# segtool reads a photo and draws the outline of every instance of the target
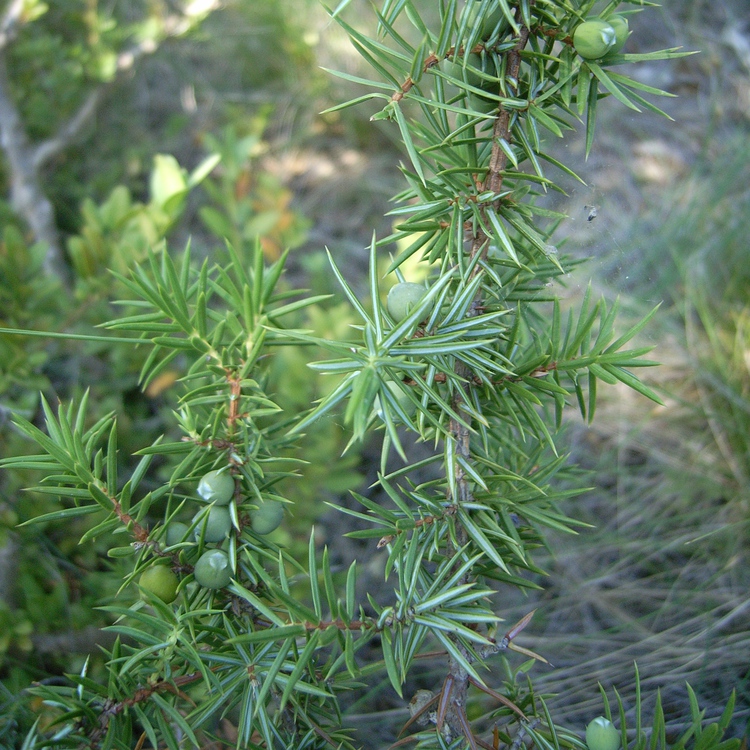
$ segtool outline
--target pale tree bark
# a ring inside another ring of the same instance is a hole
[[[48,248],[44,265],[45,273],[67,279],[67,270],[56,224],[53,206],[41,188],[39,172],[34,155],[34,150],[28,140],[18,112],[9,94],[6,62],[4,57],[0,56],[0,144],[5,152],[10,174],[10,203],[13,210],[26,221],[36,241],[46,244]]]
[[[34,148],[29,141],[21,118],[10,92],[5,53],[9,44],[15,39],[20,26],[23,8],[23,0],[11,0],[0,23],[0,145],[5,152],[10,174],[10,203],[13,210],[27,222],[35,241],[45,243],[48,248],[44,265],[45,272],[66,281],[68,277],[67,268],[55,221],[54,209],[41,187],[39,165]]]
[[[148,38],[118,55],[115,75],[110,81],[101,84],[92,91],[74,115],[53,136],[39,143],[30,143],[20,114],[11,94],[5,52],[16,37],[23,21],[23,0],[11,0],[0,21],[0,146],[5,153],[10,173],[10,203],[12,208],[27,224],[34,240],[48,246],[44,267],[45,273],[68,282],[69,272],[55,219],[54,208],[43,190],[41,175],[43,166],[74,141],[92,119],[105,93],[145,55],[155,52],[161,42]],[[219,0],[192,0],[183,9],[160,19],[162,40],[183,35],[192,29],[204,18],[219,7]]]

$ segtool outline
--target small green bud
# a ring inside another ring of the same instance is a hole
[[[210,351],[211,347],[209,343],[198,335],[194,333],[190,338],[190,342],[193,346],[197,350],[202,353],[206,353]]]
[[[610,721],[603,717],[597,717],[589,723],[586,729],[586,743],[589,750],[619,750],[621,741],[621,737],[619,732]]]

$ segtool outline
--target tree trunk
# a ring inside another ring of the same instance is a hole
[[[56,225],[53,206],[41,188],[39,172],[34,149],[29,143],[18,111],[10,94],[6,61],[0,53],[0,143],[6,155],[10,173],[10,203],[14,211],[27,222],[35,240],[47,244],[47,251],[44,267],[46,273],[67,282],[69,275]]]

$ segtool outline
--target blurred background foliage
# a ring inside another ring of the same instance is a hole
[[[597,681],[627,689],[637,659],[644,691],[662,690],[667,718],[676,724],[685,713],[684,681],[690,681],[710,717],[718,717],[732,689],[739,693],[734,735],[745,733],[750,716],[750,104],[750,8],[745,0],[671,0],[643,26],[634,18],[633,50],[678,46],[700,50],[701,55],[642,67],[642,81],[679,94],[665,106],[677,123],[627,113],[614,103],[602,109],[599,147],[585,163],[582,134],[564,147],[588,185],[563,184],[569,194],[556,202],[570,217],[558,231],[566,252],[593,260],[569,275],[566,295],[575,302],[592,270],[604,295],[619,295],[635,318],[660,301],[663,308],[644,335],[663,364],[648,375],[666,403],[658,409],[618,387],[605,390],[596,427],[570,423],[573,453],[593,489],[568,512],[594,525],[576,537],[555,539],[544,567],[548,572],[526,643],[556,665],[536,678],[571,724],[583,726],[598,706]],[[184,34],[169,36],[154,22],[150,3],[54,0],[25,3],[28,20],[5,53],[11,91],[31,143],[52,137],[98,87],[105,86],[93,119],[42,170],[44,191],[51,200],[73,274],[72,284],[43,273],[45,247],[35,242],[8,202],[0,200],[0,327],[86,334],[112,315],[111,305],[124,294],[108,269],[125,270],[162,242],[179,249],[190,239],[195,257],[222,258],[227,240],[243,255],[258,235],[269,261],[292,247],[286,284],[334,293],[322,250],[327,246],[354,285],[364,290],[365,248],[373,231],[389,234],[388,199],[400,189],[398,136],[387,123],[370,123],[367,106],[322,116],[318,112],[362,91],[327,74],[321,67],[360,72],[361,60],[314,0],[228,0]],[[106,639],[97,607],[116,596],[120,562],[107,558],[108,540],[77,546],[87,522],[17,526],[57,507],[56,498],[22,491],[35,478],[7,472],[0,477],[0,747],[10,747],[46,708],[23,698],[26,685],[81,669],[93,642]],[[52,402],[91,392],[92,419],[115,410],[124,469],[131,453],[169,430],[179,394],[176,371],[165,370],[143,393],[137,384],[144,357],[138,347],[0,334],[0,456],[28,450],[10,423],[11,412],[37,417],[40,391]],[[336,540],[343,516],[330,517],[325,501],[346,502],[349,489],[365,490],[375,446],[341,456],[349,437],[335,414],[310,429],[303,443],[303,480],[294,482],[295,507],[279,541],[299,545],[314,522],[322,543]],[[312,378],[302,351],[289,349],[269,366],[269,389],[289,413],[304,409],[335,383]],[[357,697],[348,720],[357,724],[403,719],[406,709],[385,684]],[[341,337],[352,322],[334,296],[298,321],[321,336]],[[117,55],[146,38],[154,48],[123,75],[117,75]],[[364,588],[382,586],[382,571],[360,544]],[[505,618],[512,623],[530,609],[530,601],[508,599]],[[0,186],[9,187],[8,164],[0,156]],[[360,24],[364,2],[349,7]],[[346,560],[352,550],[332,550]]]

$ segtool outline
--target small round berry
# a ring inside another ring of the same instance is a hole
[[[228,556],[222,551],[215,548],[204,553],[195,564],[194,571],[195,580],[203,587],[211,589],[219,589],[224,587],[230,582],[232,575],[231,565]]]
[[[253,531],[262,535],[268,534],[278,528],[282,521],[284,513],[283,504],[275,500],[266,500],[259,503],[259,507],[250,511],[250,517]]]
[[[608,51],[611,53],[617,53],[622,49],[629,35],[629,25],[627,17],[617,14],[610,16],[606,21],[611,25],[615,32],[616,40],[614,46]]]
[[[387,298],[387,308],[390,315],[397,323],[402,321],[408,316],[412,309],[418,305],[422,298],[428,290],[421,284],[410,282],[402,282],[394,285],[389,291]]]
[[[176,521],[172,521],[167,525],[165,539],[166,545],[170,547],[183,541],[185,541],[188,533],[189,527],[184,523]]]
[[[597,717],[589,723],[586,729],[586,743],[589,750],[619,750],[621,741],[621,737],[619,732],[610,721],[603,717]]]
[[[142,589],[152,594],[168,604],[173,602],[176,598],[179,581],[175,573],[168,567],[161,565],[154,565],[143,572],[139,580],[139,584]]]
[[[404,390],[410,386],[402,385],[393,380],[388,380],[384,383],[396,400],[401,408],[408,416],[412,417],[416,412],[416,407]],[[383,409],[380,395],[375,397],[373,407],[378,417],[383,418]]]
[[[203,508],[196,513],[193,520],[196,524],[194,531],[196,540],[199,540],[202,534],[205,542],[214,543],[219,542],[228,536],[232,526],[231,516],[228,508],[220,505],[212,505],[207,508]]]
[[[208,502],[213,502],[219,505],[227,505],[231,500],[234,494],[235,484],[233,477],[224,469],[209,472],[201,478],[198,486],[197,491],[201,498]]]
[[[499,102],[500,101],[481,96],[473,92],[469,92],[467,106],[467,108],[474,112],[478,112],[482,114],[490,114],[499,110]]]
[[[600,19],[592,19],[582,23],[574,30],[573,39],[575,49],[582,58],[589,60],[595,60],[605,56],[614,46],[617,40],[614,28],[607,22]]]
[[[465,82],[474,87],[480,87],[484,79],[477,72],[477,70],[485,70],[481,56],[475,53],[470,53],[466,61],[467,65],[465,67],[463,58],[457,56],[453,61],[445,60],[445,72],[452,77]],[[421,287],[423,294],[425,290],[423,286],[417,285]]]
[[[499,4],[487,11],[483,16],[480,34],[480,39],[486,40],[492,37],[493,33],[497,30],[501,36],[508,30],[509,24]],[[469,12],[468,27],[469,29],[473,28],[477,20],[479,13],[479,5],[474,5]]]

